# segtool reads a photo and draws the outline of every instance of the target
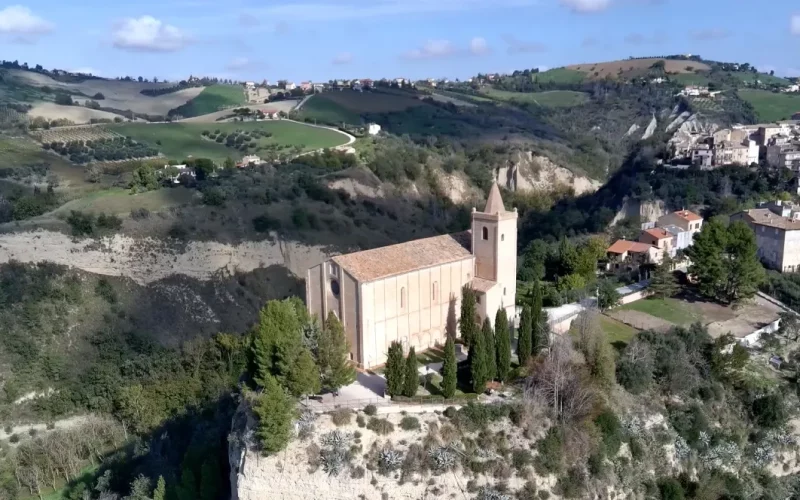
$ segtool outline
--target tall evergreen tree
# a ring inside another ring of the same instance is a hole
[[[476,299],[474,290],[467,285],[462,288],[461,312],[459,322],[459,329],[462,340],[466,346],[471,346],[472,341],[479,329],[478,328],[475,320],[476,314]]]
[[[350,347],[343,326],[334,313],[330,312],[326,321],[319,341],[318,354],[319,362],[321,367],[324,387],[335,392],[340,388],[354,382],[356,378],[356,371],[349,358]]]
[[[679,284],[674,272],[674,261],[665,249],[661,263],[655,269],[650,280],[649,290],[653,297],[662,298],[666,298],[671,297],[676,294],[679,289]]]
[[[402,395],[404,385],[405,373],[405,362],[402,345],[398,342],[394,340],[391,344],[388,350],[386,363],[384,373],[387,383],[387,392],[391,397]]]
[[[495,336],[496,358],[497,379],[503,383],[508,379],[510,368],[511,349],[510,344],[510,334],[508,318],[505,309],[500,308],[496,314],[495,323]]]
[[[531,303],[532,342],[532,355],[536,356],[540,352],[547,347],[547,332],[543,326],[543,323],[546,323],[546,317],[542,305],[543,301],[542,296],[541,286],[538,280],[534,284],[532,292]]]
[[[497,370],[496,347],[494,330],[489,323],[489,329],[485,328],[486,321],[484,323],[484,328],[482,328],[482,333],[485,338],[485,342],[484,346],[486,354],[487,366],[487,374],[490,381],[497,379]]]
[[[613,349],[605,333],[601,329],[596,331],[591,340],[590,355],[588,361],[591,376],[595,380],[598,385],[607,390],[614,386],[615,380],[615,372],[616,368],[615,361],[615,356]]]
[[[441,383],[441,388],[445,398],[450,398],[454,396],[457,388],[457,369],[458,371],[455,349],[455,344],[453,339],[448,337],[444,349],[444,358],[442,372],[443,379]]]
[[[296,396],[304,396],[318,394],[322,389],[319,369],[310,352],[307,348],[303,347],[296,358],[293,368],[287,380],[287,388],[292,395]]]
[[[159,476],[156,488],[153,493],[153,500],[165,500],[166,490],[166,484],[163,476]]]
[[[474,336],[473,342],[470,348],[468,357],[473,387],[473,390],[478,393],[482,393],[485,389],[486,384],[489,380],[489,376],[487,355],[485,343],[487,336],[481,333]],[[483,325],[483,330],[491,330],[491,326],[487,318]]]
[[[259,420],[256,434],[260,441],[264,451],[268,453],[274,453],[283,449],[289,442],[292,430],[292,422],[295,412],[295,402],[273,376],[268,375],[264,382],[263,391],[258,397],[253,409]]]
[[[253,348],[254,380],[263,388],[267,377],[274,376],[281,385],[285,385],[302,346],[301,327],[293,302],[286,300],[280,301],[272,300],[260,311],[259,321],[253,333]]]
[[[414,347],[410,347],[408,355],[405,364],[405,371],[403,389],[403,395],[407,397],[412,397],[416,395],[419,384],[419,380],[417,359]]]
[[[204,461],[201,468],[201,472],[199,496],[199,500],[215,500],[218,498],[220,490],[220,479],[219,466],[216,457],[212,456]]]
[[[532,339],[532,332],[533,328],[531,307],[528,305],[524,305],[521,315],[518,333],[517,354],[519,363],[521,367],[526,366],[531,354],[533,350]]]

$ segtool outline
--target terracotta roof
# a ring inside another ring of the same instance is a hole
[[[484,293],[487,292],[497,285],[497,282],[476,277],[469,283],[473,290]]]
[[[416,240],[404,243],[332,257],[334,261],[360,282],[367,282],[402,274],[429,267],[458,261],[471,257],[471,232],[465,232]]]
[[[661,228],[651,228],[653,229],[648,229],[643,232],[648,234],[652,236],[657,239],[664,239],[673,237],[669,232]]]
[[[702,217],[688,210],[682,210],[677,212],[676,210],[675,215],[688,221],[695,221],[702,220]]]
[[[768,209],[750,209],[743,212],[747,218],[755,224],[786,230],[800,230],[800,221],[793,220],[776,214]]]
[[[490,214],[504,213],[505,211],[504,205],[502,199],[498,185],[494,183],[491,188],[484,211],[482,212]]]
[[[647,253],[653,246],[649,244],[634,241],[624,240],[618,240],[607,249],[607,253],[622,254],[626,252],[639,253]]]

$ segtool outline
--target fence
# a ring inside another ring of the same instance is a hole
[[[359,409],[371,404],[380,407],[387,407],[389,406],[401,408],[408,406],[424,406],[429,405],[458,406],[477,401],[477,394],[464,397],[456,398],[446,398],[438,396],[397,397],[391,400],[378,397],[372,398],[367,398],[343,400],[341,402],[321,403],[314,400],[305,401],[301,402],[301,406],[315,412],[322,413],[339,409]]]

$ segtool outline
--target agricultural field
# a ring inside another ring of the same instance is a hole
[[[223,85],[219,84],[207,87],[198,95],[186,103],[169,112],[170,116],[178,115],[185,118],[195,117],[216,112],[224,108],[234,107],[239,105],[246,104],[246,97],[243,88],[237,85]]]
[[[73,210],[98,214],[128,215],[134,209],[144,208],[152,212],[156,212],[171,207],[184,205],[191,202],[197,191],[179,186],[167,189],[160,189],[132,195],[128,189],[114,188],[94,192],[86,196],[68,202],[57,209],[53,215],[68,214]]]
[[[297,147],[301,152],[342,145],[349,139],[343,134],[333,130],[314,127],[290,121],[265,121],[263,122],[229,122],[212,124],[192,123],[140,124],[117,124],[107,126],[111,131],[132,138],[136,141],[156,148],[169,159],[182,160],[189,156],[209,158],[220,163],[229,157],[235,159],[241,158],[244,154],[258,154],[263,150],[271,151],[276,148],[293,149]],[[210,134],[231,134],[238,130],[246,132],[258,131],[267,132],[269,136],[255,139],[256,147],[245,152],[204,136],[204,131]]]
[[[783,78],[765,73],[739,72],[728,72],[727,75],[739,80],[744,83],[755,84],[756,80],[765,85],[789,85],[789,81]]]
[[[682,73],[684,74],[669,75],[669,79],[676,82],[686,86],[692,85],[701,86],[708,86],[711,81],[707,73]]]
[[[105,139],[112,139],[116,137],[120,137],[120,135],[110,131],[104,126],[96,125],[92,126],[59,127],[46,130],[40,130],[31,133],[31,136],[43,143],[82,141],[91,141]]]
[[[575,84],[583,82],[586,76],[584,72],[565,68],[555,68],[550,70],[534,74],[535,80],[539,83]]]
[[[790,119],[794,113],[800,112],[800,95],[795,94],[775,93],[766,90],[746,89],[740,89],[738,92],[739,97],[752,105],[760,122],[773,122],[779,120],[783,120]]]
[[[343,123],[357,125],[362,125],[361,115],[371,113],[385,113],[403,111],[409,108],[427,105],[423,101],[401,92],[396,93],[380,91],[362,92],[344,90],[342,91],[333,91],[316,95],[307,101],[298,114],[299,119],[311,119],[322,123],[335,124]]]
[[[720,113],[724,112],[724,109],[720,103],[719,98],[715,99],[704,97],[691,97],[689,100],[693,110],[708,114],[715,113]]]
[[[583,72],[590,78],[597,79],[602,79],[607,77],[616,78],[621,75],[627,77],[639,76],[647,73],[650,68],[657,62],[664,61],[665,64],[664,71],[670,74],[677,74],[694,73],[702,71],[709,71],[711,68],[706,64],[701,62],[689,60],[674,60],[658,58],[648,58],[646,59],[635,59],[605,62],[595,63],[589,63],[567,66],[567,69]]]
[[[570,107],[576,106],[585,103],[588,99],[588,95],[582,92],[568,91],[522,92],[505,91],[487,87],[481,91],[486,95],[496,100],[512,103],[530,103],[549,108]]]

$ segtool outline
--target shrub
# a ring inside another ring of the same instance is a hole
[[[562,495],[566,498],[580,498],[586,486],[586,477],[584,471],[577,467],[571,467],[566,476],[560,478],[558,482],[558,487]]]
[[[365,475],[365,471],[364,467],[360,466],[357,466],[353,468],[352,467],[350,476],[354,479],[362,479]]]
[[[377,408],[374,404],[370,404],[366,406],[365,406],[363,410],[365,414],[369,416],[373,416],[377,414]]]
[[[673,478],[666,478],[658,481],[658,487],[662,500],[683,500],[685,496],[683,488],[679,481]]]
[[[752,403],[751,410],[753,416],[760,426],[770,428],[776,428],[782,426],[787,417],[786,410],[781,393],[774,393],[757,399]]]
[[[536,469],[540,474],[549,473],[558,473],[562,470],[563,464],[563,440],[560,429],[556,427],[551,427],[548,431],[545,437],[537,442],[537,447],[538,455],[535,460],[534,464]]]
[[[28,433],[31,437],[35,437],[36,436],[38,432],[36,428],[33,428],[29,429]]]
[[[14,443],[18,443],[20,440],[20,438],[18,434],[14,434],[9,437],[9,442],[13,444]]]
[[[66,221],[71,227],[73,235],[78,236],[91,235],[94,230],[94,219],[93,215],[79,211],[72,210]]]
[[[13,431],[13,427],[10,425],[6,425],[4,428],[4,432],[7,434],[11,434]]]
[[[444,416],[451,419],[455,417],[457,413],[457,409],[452,406],[448,406],[444,411]]]
[[[55,422],[51,421],[46,424],[46,428],[47,430],[51,430],[55,429]]]
[[[350,409],[337,409],[331,413],[332,422],[338,427],[350,424],[352,419],[353,413]]]
[[[386,419],[383,419],[372,417],[366,427],[379,435],[386,435],[391,434],[394,430],[394,425]]]
[[[97,219],[96,223],[98,228],[102,229],[115,230],[119,230],[122,225],[122,220],[118,217],[112,214],[113,215],[100,214]]]
[[[361,415],[357,415],[356,420],[358,427],[363,428],[366,426],[366,422],[363,416]]]
[[[642,445],[638,439],[631,439],[629,442],[629,446],[632,458],[636,460],[643,458],[645,454],[645,451]]]
[[[526,467],[533,463],[533,456],[529,450],[525,449],[514,449],[512,453],[512,463],[515,468],[520,472]]]
[[[253,218],[253,225],[254,229],[258,232],[269,232],[274,230],[278,230],[281,228],[281,224],[280,220],[269,215],[265,214]]]
[[[550,496],[550,492],[546,490],[540,490],[538,494],[539,498],[542,500],[548,500]]]
[[[400,427],[404,430],[408,431],[420,429],[420,425],[419,421],[416,417],[410,416],[404,416],[400,423]]]
[[[131,218],[136,219],[136,220],[149,218],[149,217],[151,213],[148,209],[144,208],[135,208],[137,209],[132,209],[130,213]]]
[[[603,446],[605,454],[610,457],[614,457],[619,450],[622,439],[622,430],[620,422],[616,415],[611,410],[607,409],[595,418],[594,422],[598,429],[602,435]]]
[[[209,188],[204,190],[202,200],[204,204],[212,206],[221,206],[225,203],[226,199],[224,192],[217,188]]]
[[[115,304],[118,300],[116,292],[111,284],[107,278],[103,277],[99,279],[97,284],[95,288],[95,293],[99,296],[105,300],[110,304]]]

